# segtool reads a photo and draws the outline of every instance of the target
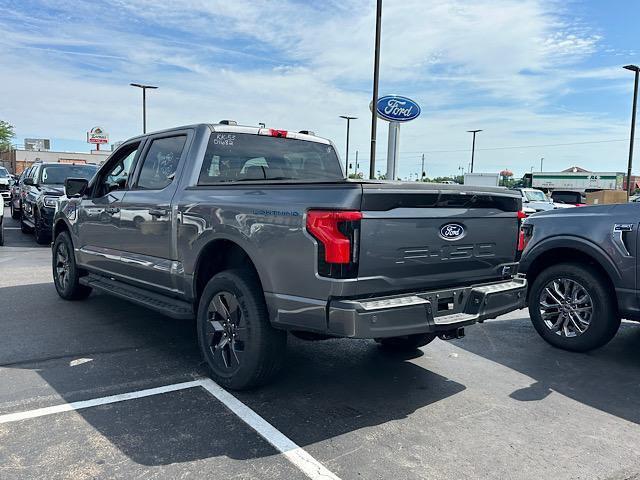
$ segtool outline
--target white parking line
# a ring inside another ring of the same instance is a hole
[[[20,230],[20,227],[4,227],[5,230]]]
[[[0,424],[15,422],[60,413],[157,395],[201,386],[262,437],[308,477],[313,480],[341,480],[314,458],[250,408],[210,379],[201,379],[192,381],[93,399],[48,407],[22,412],[0,415]]]

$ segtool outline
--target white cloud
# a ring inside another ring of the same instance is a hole
[[[337,115],[348,113],[361,117],[352,126],[352,146],[367,158],[374,17],[373,2],[355,0],[341,2],[176,0],[170,3],[147,0],[119,0],[109,3],[48,0],[41,4],[55,13],[32,18],[19,11],[8,11],[5,22],[0,18],[0,62],[9,66],[2,79],[8,94],[0,106],[0,116],[14,122],[20,135],[39,135],[57,138],[82,138],[87,128],[102,123],[116,140],[135,134],[140,129],[139,92],[127,86],[130,81],[152,82],[162,87],[149,95],[149,126],[155,128],[228,118],[254,124],[262,120],[273,126],[295,129],[310,128],[343,144],[344,125]],[[574,67],[598,50],[603,35],[583,23],[571,22],[557,2],[544,0],[480,0],[476,1],[384,0],[381,91],[413,95],[423,106],[423,117],[402,128],[401,149],[403,174],[412,170],[420,151],[467,149],[469,143],[467,128],[484,128],[478,146],[523,145],[565,143],[592,139],[625,138],[626,119],[585,111],[578,113],[557,106],[557,98],[573,91],[574,80],[620,82],[626,78],[613,67],[587,69]],[[541,153],[524,149],[478,152],[488,169],[508,166],[520,173]],[[598,147],[549,148],[547,166],[560,168],[580,154],[584,164],[597,162]],[[468,162],[465,151],[437,154],[430,174],[444,174]],[[386,127],[379,123],[379,158],[385,159]],[[623,146],[613,143],[608,149],[623,166]]]

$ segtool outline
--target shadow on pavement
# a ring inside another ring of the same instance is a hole
[[[38,388],[52,388],[67,402],[76,401],[189,380],[205,374],[197,346],[193,322],[175,321],[118,299],[95,294],[83,302],[66,302],[59,299],[52,284],[48,283],[0,288],[0,303],[17,298],[27,299],[29,307],[16,309],[10,318],[3,318],[1,327],[6,333],[0,337],[0,367],[9,372],[15,389],[0,389],[0,403],[11,404],[11,390],[18,390],[18,395],[34,387],[21,384],[24,370],[36,371],[47,384]],[[287,364],[276,382],[258,391],[241,394],[237,396],[302,447],[360,429],[404,418],[418,409],[463,391],[464,386],[414,364],[409,357],[384,353],[371,341],[332,340],[321,342],[305,342],[290,337]],[[133,461],[143,465],[164,465],[224,455],[236,459],[257,458],[275,454],[269,447],[221,404],[202,391],[189,390],[150,398],[77,411],[87,422]],[[29,409],[60,402],[49,400],[42,405],[31,405]],[[89,360],[71,367],[70,362],[78,359]]]
[[[535,401],[542,400],[554,391],[597,409],[635,423],[640,423],[640,410],[637,405],[640,394],[640,326],[623,323],[616,337],[605,347],[589,353],[577,353],[560,350],[550,346],[540,338],[527,317],[510,321],[487,322],[474,328],[466,338],[454,342],[456,346],[531,377],[534,381],[530,386],[512,392],[509,397],[521,401]]]

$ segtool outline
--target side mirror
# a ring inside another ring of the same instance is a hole
[[[32,178],[28,177],[30,178],[25,178],[23,182],[24,185],[32,186],[35,185],[35,184]]]
[[[88,185],[88,180],[79,178],[66,178],[64,186],[65,186],[65,195],[70,198],[75,197],[79,197],[83,195],[87,189]]]

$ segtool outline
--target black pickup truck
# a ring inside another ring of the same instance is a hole
[[[347,181],[332,142],[308,133],[235,125],[227,123],[186,126],[133,138],[119,146],[92,180],[66,179],[66,197],[59,204],[53,227],[53,270],[56,290],[65,299],[85,298],[92,289],[121,297],[179,319],[196,317],[200,346],[214,378],[226,387],[241,389],[267,382],[283,363],[287,331],[305,338],[343,337],[375,339],[386,348],[417,349],[439,336],[446,339],[462,336],[464,326],[523,307],[527,281],[516,275],[521,202],[520,196],[504,189],[416,183]]]

